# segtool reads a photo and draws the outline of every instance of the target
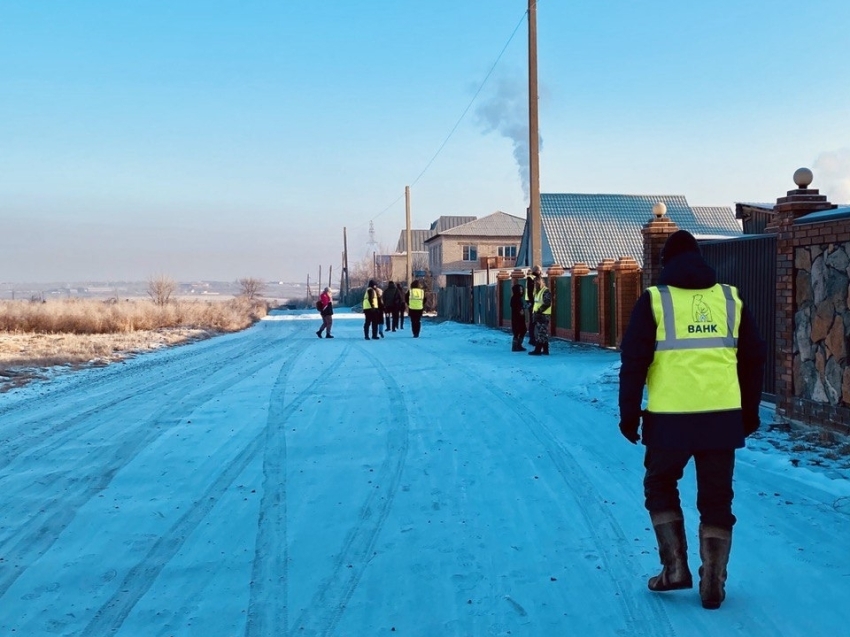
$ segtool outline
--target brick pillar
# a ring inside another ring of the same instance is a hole
[[[585,263],[577,263],[572,266],[571,292],[572,302],[571,307],[573,335],[572,339],[578,343],[581,339],[580,310],[579,285],[579,280],[591,272]]]
[[[661,271],[661,251],[668,237],[680,229],[666,214],[666,205],[660,202],[653,206],[654,217],[647,222],[641,230],[643,237],[643,266],[642,283],[643,289],[656,284]]]
[[[794,317],[797,310],[795,283],[796,279],[794,245],[795,231],[794,220],[809,213],[837,208],[815,189],[809,189],[812,179],[811,170],[800,168],[794,174],[794,180],[798,188],[787,192],[786,196],[777,199],[774,218],[765,229],[765,233],[776,233],[776,265],[777,287],[774,342],[767,345],[775,348],[776,368],[772,370],[775,375],[777,406],[777,414],[791,417],[791,407],[795,392],[793,381],[793,361]],[[771,373],[771,369],[764,372]]]
[[[619,347],[628,324],[633,306],[643,291],[641,271],[637,261],[632,257],[621,257],[614,265],[616,308],[616,345]]]
[[[600,325],[600,344],[603,346],[609,346],[615,343],[616,335],[611,333],[610,318],[614,309],[611,305],[608,292],[610,284],[614,274],[614,259],[607,258],[602,260],[597,266],[598,295],[598,313]]]
[[[547,269],[547,282],[552,299],[552,312],[550,316],[550,322],[549,331],[552,336],[559,336],[557,326],[558,322],[557,311],[557,279],[565,274],[566,270],[558,264],[554,264]]]
[[[511,274],[506,270],[499,270],[496,276],[497,284],[496,282],[497,296],[497,324],[503,327],[506,320],[504,315],[503,282],[511,279]],[[510,316],[508,316],[506,321],[510,322]]]

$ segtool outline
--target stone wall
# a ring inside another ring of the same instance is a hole
[[[796,302],[793,369],[794,393],[796,397],[836,406],[850,406],[850,369],[847,365],[847,338],[850,333],[850,299],[847,294],[850,277],[850,244],[815,245],[795,248]]]

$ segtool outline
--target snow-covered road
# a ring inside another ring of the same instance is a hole
[[[738,453],[735,530],[726,602],[718,612],[704,611],[695,590],[657,595],[647,591],[645,580],[659,569],[654,539],[642,502],[642,450],[621,439],[616,424],[617,352],[555,341],[550,358],[511,353],[509,335],[488,328],[426,321],[419,340],[402,330],[376,342],[363,340],[362,316],[337,313],[333,340],[316,339],[316,314],[280,313],[241,333],[137,357],[122,364],[70,374],[0,396],[0,635],[243,636],[331,635],[361,637],[388,634],[421,636],[676,635],[850,635],[850,483],[841,475],[792,465],[786,453],[758,443]],[[698,565],[692,468],[682,484],[693,571]]]

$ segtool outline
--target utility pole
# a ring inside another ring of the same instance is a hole
[[[329,265],[328,276],[328,285],[329,289],[331,287],[332,275],[332,265]]]
[[[529,108],[529,178],[530,202],[528,212],[529,244],[529,255],[531,261],[528,266],[538,265],[542,266],[542,228],[540,204],[539,161],[538,99],[537,55],[537,23],[536,10],[537,0],[528,0],[528,27],[529,69],[528,86]]]
[[[347,238],[347,230],[344,226],[343,232],[344,240],[343,263],[344,284],[345,290],[346,298],[350,291],[350,285],[349,274],[348,261]]]
[[[405,240],[406,248],[406,282],[409,290],[410,283],[412,282],[412,247],[411,243],[412,239],[411,224],[411,211],[410,186],[405,186],[405,200],[406,222]]]

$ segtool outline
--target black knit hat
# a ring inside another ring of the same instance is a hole
[[[697,242],[692,234],[684,230],[679,230],[670,235],[662,248],[661,257],[661,261],[662,265],[666,265],[675,257],[688,252],[695,252],[700,255],[700,250]]]
[[[368,287],[375,287],[376,285],[376,283],[374,279],[370,279],[368,283]]]

